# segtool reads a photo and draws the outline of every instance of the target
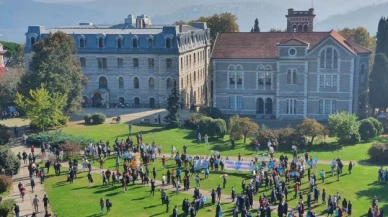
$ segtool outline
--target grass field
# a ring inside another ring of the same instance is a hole
[[[88,182],[86,177],[86,173],[78,174],[78,178],[71,184],[67,183],[65,175],[48,177],[44,184],[45,189],[49,196],[51,206],[55,213],[62,217],[77,216],[94,217],[106,215],[100,213],[99,198],[109,199],[112,203],[111,212],[107,215],[118,217],[136,216],[141,217],[170,216],[175,205],[178,206],[179,213],[182,213],[181,205],[184,198],[189,198],[190,203],[193,199],[190,195],[181,193],[177,195],[171,191],[167,192],[170,198],[170,210],[166,214],[166,205],[161,205],[160,194],[157,190],[154,196],[150,196],[150,187],[138,184],[128,186],[128,191],[124,194],[121,185],[111,186],[102,186],[102,179],[98,174],[93,174],[94,186],[88,187]],[[216,207],[207,202],[204,208],[199,211],[197,216],[210,217],[214,217]],[[223,211],[227,214],[232,209],[232,204],[222,204]]]
[[[188,154],[210,155],[211,150],[218,151],[224,156],[237,156],[239,152],[244,156],[253,158],[255,154],[254,146],[247,144],[243,144],[242,140],[236,141],[236,146],[232,150],[228,135],[223,139],[209,138],[210,145],[201,144],[197,144],[195,132],[186,128],[165,130],[162,126],[140,125],[133,126],[133,135],[131,138],[135,140],[135,133],[142,133],[145,144],[154,141],[158,144],[162,145],[162,153],[169,153],[173,144],[180,151],[185,143],[188,147]],[[347,146],[339,145],[334,138],[328,138],[325,144],[314,144],[309,154],[321,160],[331,160],[336,157],[339,157],[343,160],[353,160],[360,161],[368,159],[367,151],[374,141]],[[69,133],[82,136],[95,140],[110,141],[112,144],[116,138],[122,139],[126,139],[128,135],[128,125],[124,124],[108,124],[88,126],[78,124],[70,123],[68,127],[64,128],[63,132]],[[280,149],[275,155],[276,158],[282,154],[291,155],[293,150],[284,150]],[[262,144],[262,153],[266,144]],[[304,153],[303,148],[298,153]]]

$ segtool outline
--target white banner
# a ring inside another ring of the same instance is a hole
[[[206,159],[201,159],[199,160],[194,160],[194,168],[195,170],[200,169],[205,169],[209,167],[209,161]]]
[[[255,169],[255,165],[254,162],[248,161],[241,161],[225,160],[224,163],[224,169],[228,170],[243,171],[253,171]]]

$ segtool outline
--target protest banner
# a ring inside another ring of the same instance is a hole
[[[255,169],[255,165],[254,162],[250,161],[241,161],[225,160],[224,163],[224,169],[227,170],[244,171],[253,171]]]
[[[198,160],[194,160],[194,170],[203,169],[205,169],[209,167],[209,161],[206,159],[202,159]]]

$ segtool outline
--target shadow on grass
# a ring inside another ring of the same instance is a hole
[[[369,188],[356,192],[357,197],[365,197],[369,199],[369,201],[372,201],[373,197],[376,196],[379,202],[380,201],[386,201],[388,200],[388,196],[386,188],[387,188],[388,184],[387,182],[382,182],[376,181],[369,184],[368,183]],[[383,206],[379,206],[379,208],[381,208],[386,211],[387,209],[388,211],[388,204],[387,204]],[[367,216],[367,214],[368,210],[363,210],[364,213],[360,216]]]

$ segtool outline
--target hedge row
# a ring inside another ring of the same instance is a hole
[[[44,132],[37,134],[30,135],[27,139],[27,143],[31,145],[38,146],[42,145],[43,143],[47,143],[54,147],[58,147],[61,145],[69,142],[79,144],[84,146],[88,144],[93,141],[89,139],[82,137],[64,133],[59,131],[57,131],[53,133],[48,132]]]
[[[201,114],[197,113],[190,116],[188,120],[185,121],[185,125],[190,128],[193,129],[197,129],[199,125],[199,128],[200,132],[203,137],[206,133],[209,137],[215,137],[222,138],[226,135],[227,131],[227,129],[226,122],[222,119],[214,119],[210,117],[205,116]]]
[[[88,114],[84,116],[85,124],[89,125],[92,124],[99,125],[97,124],[102,124],[104,123],[106,119],[106,115],[102,113],[94,113],[93,115],[89,114]]]

